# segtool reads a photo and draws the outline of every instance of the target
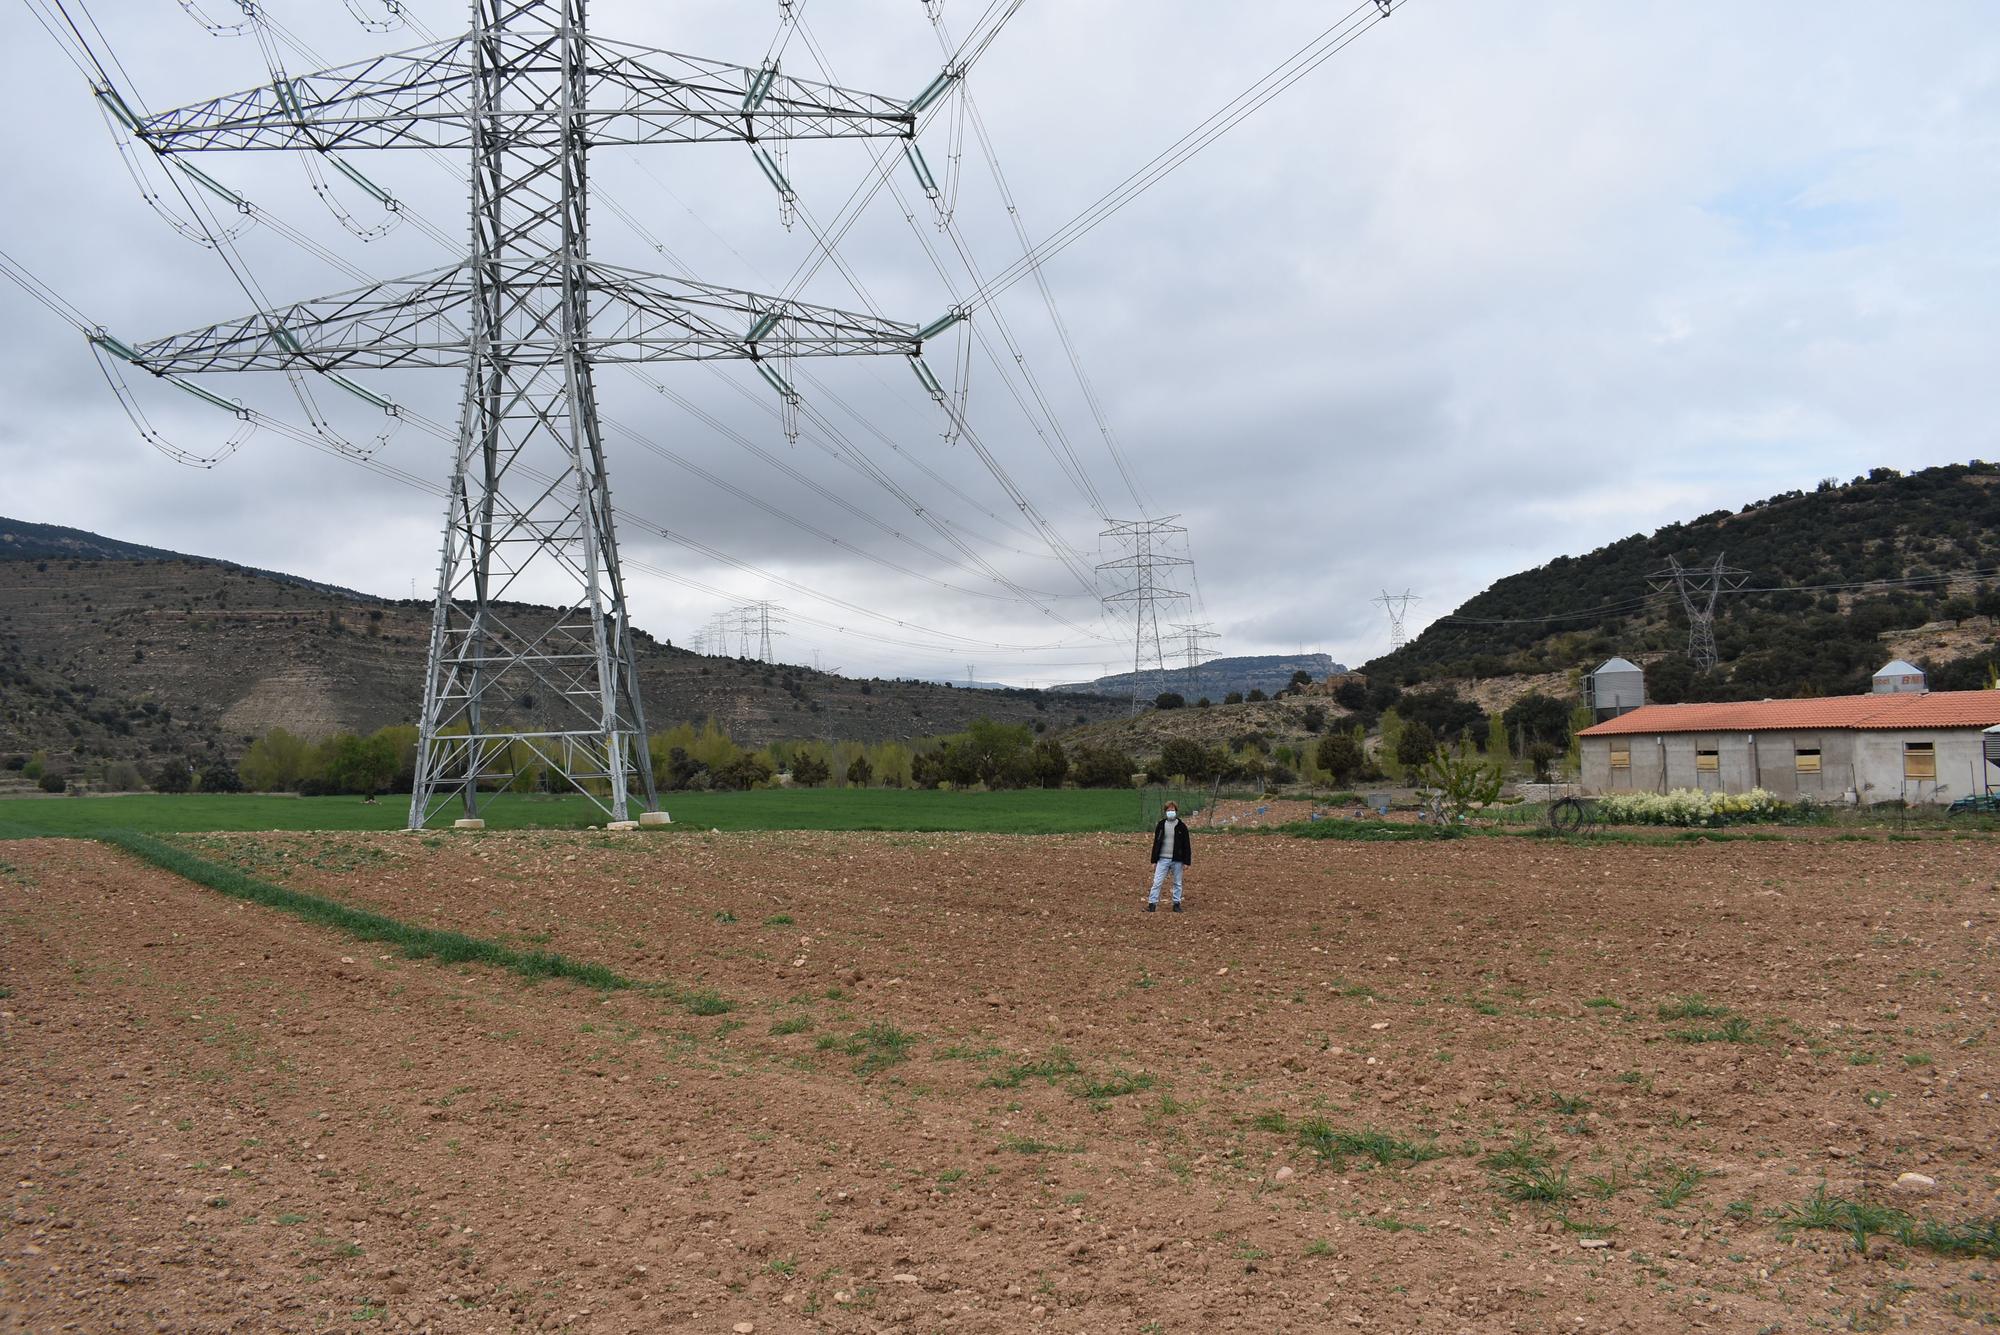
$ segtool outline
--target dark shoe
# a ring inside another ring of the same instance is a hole
[[[1155,903],[1151,902],[1147,902],[1144,906],[1144,912],[1151,913],[1155,912],[1157,907]]]
[[[1171,906],[1171,912],[1178,913],[1182,911],[1182,904],[1178,901],[1174,901]]]

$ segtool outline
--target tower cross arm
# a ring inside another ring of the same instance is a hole
[[[589,104],[586,116],[592,143],[640,144],[773,139],[836,139],[913,136],[917,116],[900,100],[783,75],[773,67],[754,68],[594,37],[589,40]]]
[[[410,50],[298,76],[182,108],[139,118],[108,88],[99,94],[150,146],[165,154],[208,150],[464,148],[470,145],[478,56],[470,37],[461,36]],[[904,103],[886,97],[793,78],[770,68],[755,68],[594,38],[585,41],[585,101],[580,118],[590,144],[641,144],[911,136],[917,119]],[[479,115],[504,126],[515,145],[553,147],[563,138],[558,89],[564,73],[555,33],[509,31],[489,39],[504,48],[485,57],[514,71],[508,97]]]
[[[598,362],[676,361],[801,356],[886,354],[917,355],[923,346],[916,327],[873,316],[679,278],[596,264],[591,264],[590,358]]]
[[[306,369],[328,372],[464,365],[469,349],[474,286],[468,265],[460,265],[278,307],[130,347],[113,341],[105,346],[157,375],[228,371]],[[606,265],[589,264],[587,285],[589,316],[582,352],[594,362],[686,361],[820,355],[917,354],[923,345],[914,326],[813,304]],[[538,295],[512,310],[500,333],[511,359],[559,361],[568,349],[558,315],[560,288],[551,274],[518,274]]]
[[[288,78],[186,107],[132,119],[132,128],[146,143],[162,153],[231,150],[464,147],[469,141],[467,108],[476,70],[470,38],[460,36],[413,49]],[[100,97],[116,100],[116,94],[101,89]]]

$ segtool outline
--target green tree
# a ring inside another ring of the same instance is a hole
[[[309,743],[281,727],[274,727],[248,747],[238,767],[244,786],[255,791],[281,791],[293,788],[305,774],[311,758]]]
[[[1415,775],[1439,749],[1438,739],[1429,726],[1420,720],[1411,720],[1404,725],[1396,741],[1395,758],[1408,774]]]
[[[1197,779],[1210,779],[1227,766],[1226,758],[1202,746],[1199,742],[1186,738],[1173,738],[1164,744],[1158,771],[1161,775]]]
[[[201,791],[209,793],[233,793],[242,791],[242,783],[235,769],[224,760],[218,758],[210,761],[202,767],[199,777]]]
[[[1308,733],[1319,733],[1327,721],[1325,708],[1317,704],[1308,704],[1301,710],[1301,723]]]
[[[769,781],[774,772],[768,762],[755,753],[740,752],[722,768],[713,771],[715,786],[730,790],[742,791]]]
[[[1137,767],[1132,757],[1128,754],[1110,747],[1086,747],[1079,748],[1071,767],[1071,775],[1079,786],[1091,788],[1129,787]]]
[[[829,763],[816,753],[808,752],[797,755],[793,760],[790,772],[794,782],[806,787],[816,787],[827,782],[831,774]]]
[[[1249,702],[1264,702],[1267,698],[1266,693],[1261,689],[1252,689],[1244,698]]]
[[[186,793],[192,788],[193,778],[188,761],[180,758],[170,758],[160,764],[153,774],[151,782],[154,789],[162,793]]]
[[[1183,708],[1186,704],[1185,697],[1179,693],[1168,691],[1158,695],[1153,703],[1157,710],[1171,710]]]
[[[854,757],[846,769],[846,782],[851,786],[866,788],[871,783],[873,776],[873,768],[865,753]]]
[[[1231,691],[1224,696],[1224,705],[1234,705],[1244,703],[1244,697],[1241,691]]]
[[[1055,788],[1060,787],[1070,768],[1070,762],[1060,742],[1053,738],[1044,738],[1036,742],[1030,754],[1029,767],[1035,783],[1044,788]]]
[[[1327,772],[1332,783],[1338,786],[1346,786],[1365,768],[1366,758],[1362,745],[1351,734],[1335,732],[1323,736],[1317,745],[1316,760],[1319,768]]]
[[[1530,692],[1513,703],[1500,718],[1508,734],[1519,736],[1525,744],[1546,743],[1560,748],[1568,745],[1571,713],[1576,701],[1557,698],[1541,692]]]
[[[390,741],[378,735],[366,739],[349,732],[328,739],[320,748],[319,776],[332,792],[371,795],[386,790],[396,771],[398,758]]]

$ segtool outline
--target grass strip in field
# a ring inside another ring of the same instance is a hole
[[[410,959],[430,958],[449,963],[479,963],[504,968],[531,979],[565,978],[602,991],[636,987],[637,983],[603,966],[580,962],[549,952],[526,952],[452,931],[418,926],[332,900],[275,885],[205,859],[147,835],[129,831],[110,831],[99,834],[98,839],[158,868],[234,898],[249,901],[342,932],[357,939],[392,944]]]
[[[1270,833],[1299,838],[1371,842],[1427,842],[1457,837],[1465,831],[1458,827],[1422,825],[1380,820],[1323,819],[1316,821],[1291,822],[1269,827],[1253,828],[1243,833]]]

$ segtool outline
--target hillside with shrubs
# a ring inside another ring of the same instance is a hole
[[[1912,655],[1938,689],[1981,688],[1996,663],[1993,617],[2000,616],[2000,464],[1973,462],[1903,474],[1888,468],[1704,515],[1501,579],[1398,650],[1363,665],[1366,675],[1404,687],[1538,674],[1586,672],[1615,654],[1644,665],[1650,701],[1796,697],[1867,692],[1870,675],[1893,654]],[[1687,624],[1675,595],[1650,596],[1647,577],[1672,561],[1703,566],[1718,557],[1748,573],[1743,592],[1723,595],[1714,624],[1720,669],[1698,676],[1686,658]]]

